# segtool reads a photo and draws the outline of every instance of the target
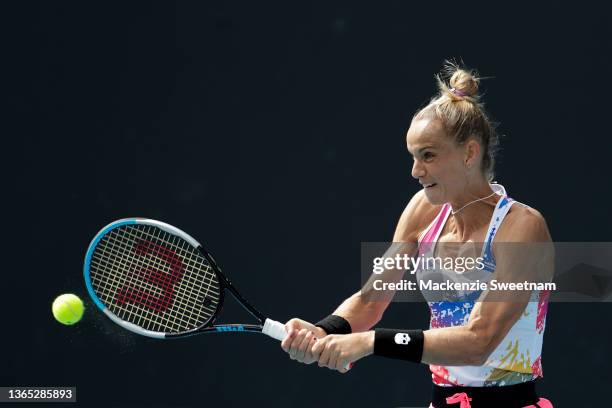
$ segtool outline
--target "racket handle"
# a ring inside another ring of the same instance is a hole
[[[270,319],[266,319],[263,326],[262,333],[281,341],[286,337],[287,333],[284,324]],[[353,367],[353,363],[349,363],[344,367],[348,371]]]
[[[287,333],[284,324],[270,319],[266,319],[263,326],[262,333],[280,341],[282,341],[286,337]]]

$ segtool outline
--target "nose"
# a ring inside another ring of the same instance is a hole
[[[426,173],[425,169],[422,163],[418,159],[414,159],[411,174],[413,178],[418,179],[423,177],[427,174]]]

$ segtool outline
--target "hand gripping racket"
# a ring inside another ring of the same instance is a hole
[[[193,238],[181,230],[165,223],[148,219],[133,218],[118,220],[104,227],[93,239],[86,253],[84,265],[84,277],[88,291],[95,304],[113,321],[126,329],[138,334],[159,339],[179,338],[204,333],[249,332],[262,333],[281,341],[286,335],[285,326],[281,323],[267,318],[250,304],[240,294],[219,268],[210,254]],[[259,324],[214,324],[222,308],[225,290],[229,291],[244,308],[257,319]]]

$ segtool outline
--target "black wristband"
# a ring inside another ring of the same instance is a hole
[[[352,329],[349,322],[341,316],[331,314],[315,324],[315,326],[322,328],[327,334],[348,334],[352,333]]]
[[[422,330],[381,329],[375,329],[374,354],[380,356],[396,359],[400,359],[420,363],[422,358],[424,341],[424,334]]]

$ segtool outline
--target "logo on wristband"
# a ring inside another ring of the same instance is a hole
[[[395,343],[399,345],[404,345],[408,344],[411,340],[410,336],[406,333],[397,333],[396,335],[395,333],[394,339]]]

